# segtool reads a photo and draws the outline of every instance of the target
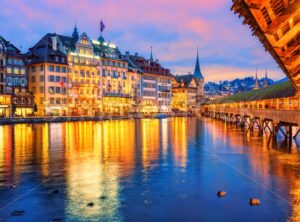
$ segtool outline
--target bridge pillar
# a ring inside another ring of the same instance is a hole
[[[259,119],[257,119],[257,123],[259,128],[259,134],[262,135],[263,135],[263,129],[264,121],[262,117],[259,117]]]
[[[289,126],[285,126],[286,130],[286,139],[288,139],[291,144],[292,141],[292,137],[293,139],[292,132],[292,127],[290,124]]]

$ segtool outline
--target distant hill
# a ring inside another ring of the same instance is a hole
[[[253,89],[255,84],[255,78],[253,77],[246,77],[242,79],[238,78],[230,81],[226,80],[225,81],[221,81],[218,83],[211,82],[207,82],[204,87],[204,88],[206,95],[212,96],[219,95],[225,95],[236,94],[236,93],[248,91]],[[275,83],[279,83],[287,81],[288,80],[283,79],[276,82],[268,77],[268,84],[269,86],[275,84]],[[264,82],[265,78],[261,78],[260,80],[259,78],[259,87],[262,88],[264,87]]]
[[[276,84],[283,83],[283,82],[287,82],[288,80],[288,78],[286,77],[280,80],[276,81]]]

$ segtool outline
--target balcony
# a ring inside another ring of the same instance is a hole
[[[172,91],[169,89],[160,89],[159,91],[163,93],[170,93]]]
[[[110,97],[120,97],[127,98],[131,98],[130,94],[119,93],[111,92],[103,92],[103,96]]]

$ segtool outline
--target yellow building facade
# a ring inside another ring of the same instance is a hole
[[[196,82],[193,76],[191,75],[188,75],[184,76],[176,76],[173,81],[172,92],[172,97],[173,95],[172,102],[172,107],[173,111],[178,112],[194,112],[196,108],[197,103],[196,105],[197,86]]]

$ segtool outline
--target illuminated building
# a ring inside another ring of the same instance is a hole
[[[116,45],[105,41],[101,35],[97,40],[91,40],[86,33],[78,34],[77,27],[75,26],[72,36],[66,36],[55,34],[48,34],[33,47],[29,51],[30,81],[30,88],[34,91],[39,102],[39,114],[66,115],[80,115],[89,116],[105,114],[106,115],[122,115],[127,114],[132,111],[133,100],[138,82],[140,79],[137,73],[128,69],[128,62],[120,52]],[[44,65],[48,68],[43,69]]]
[[[162,67],[158,60],[153,61],[152,50],[151,55],[149,61],[143,57],[136,54],[131,56],[129,52],[126,52],[126,58],[128,61],[130,67],[135,68],[140,76],[140,83],[139,88],[137,85],[137,91],[136,95],[140,98],[138,100],[139,112],[144,113],[155,113],[159,112],[162,113],[166,113],[171,112],[172,90],[171,91],[173,75],[169,72],[171,71]]]
[[[100,99],[102,95],[100,91],[101,81],[101,75],[99,67],[99,58],[95,55],[93,46],[92,42],[89,38],[86,33],[82,33],[78,38],[76,34],[77,30],[75,26],[75,28],[72,37],[65,36],[60,38],[63,39],[63,45],[66,52],[68,56],[68,63],[70,67],[70,71],[68,80],[69,92],[68,94],[69,98],[68,102],[69,110],[70,115],[99,115],[101,110]],[[67,44],[69,43],[74,43],[71,45]]]
[[[30,48],[27,54],[27,59],[29,74],[29,89],[34,93],[36,101],[37,107],[37,115],[66,115],[67,111],[67,85],[66,87],[68,72],[69,71],[68,67],[66,55],[60,51],[61,47],[61,43],[59,41],[58,35],[48,33],[34,46]]]
[[[128,72],[128,63],[117,47],[117,46],[105,41],[101,34],[97,41],[92,41],[94,49],[95,54],[100,58],[100,70],[102,74],[102,80],[101,86],[103,98],[103,110],[104,114],[109,115],[115,114],[120,115],[128,114],[131,110],[133,101],[133,94],[137,79],[137,75],[133,72]]]
[[[193,74],[181,75],[175,76],[175,77],[172,84],[172,92],[173,96],[172,107],[175,112],[177,111],[188,112],[196,112],[196,111],[200,104],[201,99],[204,97],[204,79],[200,69],[200,68],[198,52],[197,50],[197,55],[195,69]]]
[[[9,42],[0,36],[0,117],[24,116],[28,116],[33,114],[34,110],[34,98],[33,94],[28,91],[28,76],[26,68],[24,61],[24,56],[19,49]]]

